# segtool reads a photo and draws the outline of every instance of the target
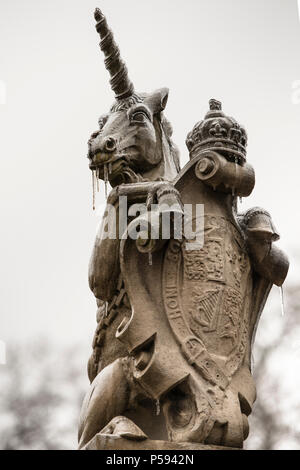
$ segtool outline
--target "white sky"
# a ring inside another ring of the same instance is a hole
[[[97,127],[98,116],[109,109],[113,98],[94,26],[93,11],[98,2],[87,0],[0,0],[0,83],[6,87],[6,104],[0,104],[1,198],[1,288],[0,339],[7,341],[46,334],[68,342],[80,339],[90,343],[95,324],[95,303],[87,284],[87,267],[98,220],[91,209],[91,176],[86,158],[88,137]],[[255,167],[257,180],[253,195],[243,202],[243,208],[259,205],[270,211],[282,237],[280,244],[289,254],[292,262],[290,279],[295,279],[300,258],[298,204],[300,197],[300,141],[299,137],[300,105],[292,101],[293,83],[300,79],[300,27],[296,0],[143,0],[98,0],[111,25],[137,91],[149,91],[165,86],[171,88],[166,113],[174,128],[174,140],[180,147],[182,164],[188,160],[184,142],[187,134],[208,109],[208,100],[213,97],[222,100],[224,110],[246,126],[249,136],[248,161]],[[103,189],[99,202],[105,201]]]

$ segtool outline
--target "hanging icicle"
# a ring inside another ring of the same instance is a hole
[[[255,361],[253,352],[251,352],[251,369],[253,370],[255,365]]]
[[[92,205],[94,211],[95,209],[95,172],[96,171],[92,170]]]
[[[152,265],[152,254],[150,251],[148,254],[148,263],[151,267]]]
[[[282,317],[283,317],[285,313],[284,304],[283,290],[282,286],[279,287],[280,293],[280,297],[281,309],[281,313]]]
[[[107,193],[108,177],[108,171],[107,164],[104,164],[104,174],[105,190],[105,197],[107,200]]]
[[[156,405],[156,416],[159,416],[160,414],[160,401],[158,398],[155,403]]]
[[[97,192],[99,192],[99,175],[100,171],[99,167],[96,171],[96,178],[97,188]]]
[[[237,180],[237,171],[238,157],[235,157],[235,180]],[[235,196],[235,188],[232,188],[232,196]]]

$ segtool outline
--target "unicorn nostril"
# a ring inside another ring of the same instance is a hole
[[[105,142],[104,144],[105,150],[111,152],[115,150],[116,148],[116,142],[114,138],[112,137],[108,137]]]

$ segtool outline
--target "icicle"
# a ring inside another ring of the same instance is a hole
[[[152,254],[150,251],[148,254],[148,262],[151,267],[152,265]]]
[[[237,180],[237,171],[238,157],[235,157],[235,180]],[[235,188],[232,188],[232,196],[235,196]]]
[[[92,195],[93,193],[92,200],[92,205],[94,211],[95,209],[95,173],[93,169],[92,172]]]
[[[160,402],[158,398],[155,403],[156,405],[156,416],[160,415]]]
[[[251,369],[254,369],[255,363],[253,352],[251,352]]]
[[[107,192],[108,176],[108,171],[107,164],[104,164],[104,173],[105,189],[105,196],[107,200]]]
[[[97,192],[99,192],[99,175],[100,171],[99,167],[96,171],[96,178],[97,188]]]
[[[111,174],[112,170],[112,163],[109,163],[108,168],[109,174]]]
[[[283,290],[282,286],[279,287],[280,292],[280,296],[281,308],[281,315],[284,316],[284,305]]]

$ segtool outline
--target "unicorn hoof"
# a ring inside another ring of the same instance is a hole
[[[118,435],[119,436],[126,439],[139,441],[147,439],[147,435],[132,421],[126,417],[122,416],[117,416],[110,421],[100,432],[100,434]]]

